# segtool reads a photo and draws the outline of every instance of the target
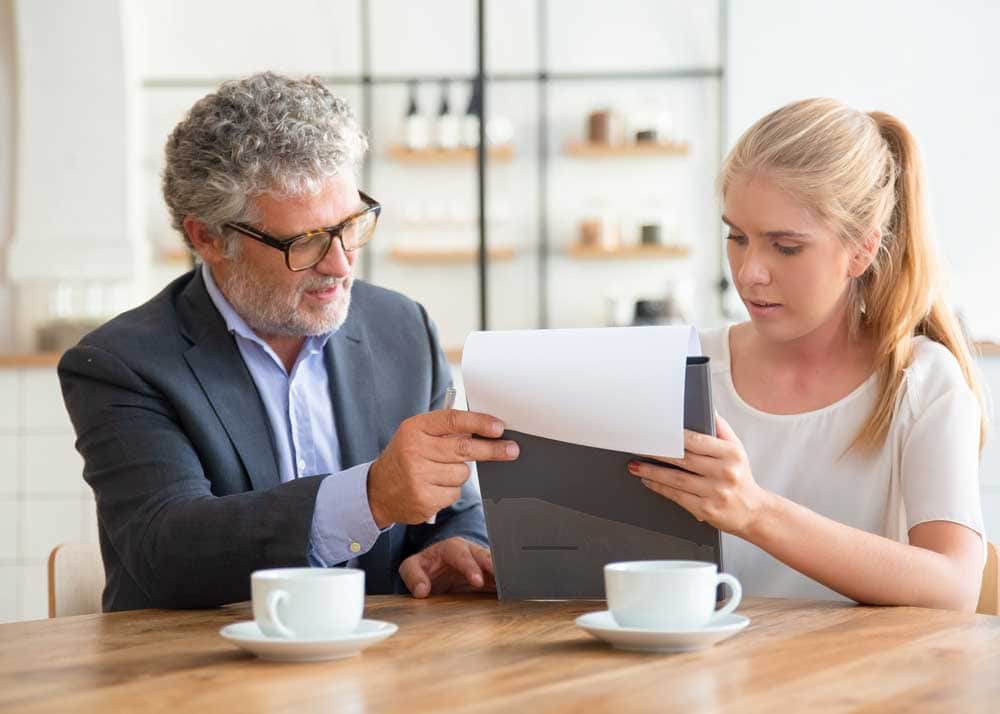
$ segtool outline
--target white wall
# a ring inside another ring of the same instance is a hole
[[[1000,4],[991,0],[959,0],[948,4],[931,0],[842,0],[838,2],[773,0],[731,0],[729,127],[731,141],[762,115],[790,101],[813,96],[831,96],[864,110],[884,110],[901,118],[916,136],[925,160],[932,218],[940,251],[950,273],[950,297],[965,316],[976,338],[1000,337],[1000,312],[994,275],[1000,263],[1000,243],[995,215],[999,187],[1000,143],[995,137],[1000,123],[1000,47],[994,35],[1000,26]]]
[[[16,92],[15,41],[13,9],[13,0],[0,0],[0,352],[6,351],[13,342],[12,291],[6,276],[6,252],[13,233],[14,177],[17,96]]]
[[[130,51],[132,35],[129,16],[132,4],[123,0],[90,0],[86,3],[69,3],[58,0],[14,0],[17,56],[17,108],[15,228],[6,253],[6,276],[16,286],[15,345],[25,351],[35,348],[35,327],[51,318],[50,303],[56,281],[90,295],[89,306],[80,306],[78,317],[91,310],[98,321],[123,310],[128,287],[149,262],[137,212],[138,164],[136,77]]]

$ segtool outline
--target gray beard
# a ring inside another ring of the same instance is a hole
[[[278,286],[259,281],[258,277],[245,262],[236,257],[226,279],[220,282],[220,286],[235,310],[259,336],[274,335],[302,337],[322,335],[339,329],[346,319],[349,311],[353,275],[340,279],[329,277],[313,277],[298,285],[293,292]],[[318,313],[308,313],[300,309],[305,292],[330,287],[339,283],[342,288],[335,300]]]

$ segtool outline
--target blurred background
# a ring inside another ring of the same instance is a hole
[[[948,279],[948,296],[982,351],[981,366],[995,393],[1000,387],[1000,319],[995,278],[1000,252],[992,215],[998,192],[1000,93],[998,87],[1000,4],[985,0],[933,1],[703,0],[304,0],[0,0],[0,620],[44,616],[45,558],[55,543],[95,538],[93,496],[83,482],[53,368],[60,352],[96,324],[147,299],[192,264],[180,238],[170,227],[159,189],[165,138],[193,102],[225,80],[263,70],[316,75],[352,104],[371,139],[361,185],[385,206],[378,231],[358,266],[362,277],[415,298],[427,307],[455,364],[471,330],[686,322],[705,327],[745,317],[727,286],[715,175],[727,148],[757,118],[791,100],[823,95],[898,115],[912,129],[924,153],[934,231]],[[990,445],[981,476],[987,523],[1000,526],[1000,463]]]

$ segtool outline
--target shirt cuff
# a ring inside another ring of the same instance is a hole
[[[369,551],[374,545],[381,533],[391,528],[392,524],[380,531],[374,521],[367,496],[367,482],[371,461],[325,477],[317,493],[307,557],[310,565],[317,567],[331,567],[358,557]]]

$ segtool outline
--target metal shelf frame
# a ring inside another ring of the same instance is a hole
[[[522,82],[537,82],[537,123],[539,134],[537,162],[537,174],[539,195],[537,220],[538,240],[538,327],[549,327],[549,260],[552,253],[549,228],[549,166],[552,153],[548,135],[550,120],[548,111],[549,87],[551,83],[570,82],[659,80],[718,80],[718,165],[723,160],[727,135],[727,86],[728,0],[718,0],[719,65],[712,67],[691,66],[627,71],[564,72],[548,70],[548,16],[546,0],[536,0],[536,38],[540,70],[533,72],[487,72],[485,56],[486,39],[485,0],[477,0],[475,25],[477,68],[475,73],[391,75],[374,75],[373,70],[371,32],[372,31],[370,0],[360,0],[360,29],[361,71],[359,75],[314,75],[323,82],[335,86],[358,86],[362,87],[359,119],[369,136],[374,123],[373,87],[387,85],[404,85],[410,83],[473,82],[479,90],[482,100],[481,117],[488,116],[486,87],[487,83]],[[489,160],[486,149],[485,121],[479,121],[479,146],[476,152],[478,200],[478,240],[479,329],[489,330],[488,280],[489,266],[486,183]],[[212,88],[234,76],[146,78],[141,85],[148,89],[193,88]],[[720,245],[718,285],[720,313],[725,314],[724,295],[729,285],[725,256]],[[371,281],[373,272],[372,259],[362,261],[362,278]],[[372,161],[365,161],[362,179],[367,186],[372,182]]]

